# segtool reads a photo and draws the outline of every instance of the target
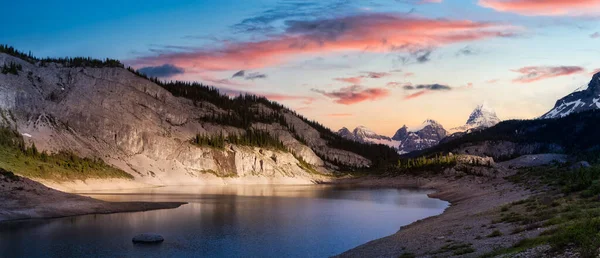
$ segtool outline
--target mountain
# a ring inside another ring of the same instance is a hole
[[[348,128],[344,127],[339,130],[338,130],[337,134],[342,137],[346,139],[355,141],[359,141],[356,137],[353,132],[351,132]]]
[[[426,120],[422,125],[417,128],[410,130],[405,126],[399,129],[392,138],[378,134],[363,126],[356,127],[351,133],[347,128],[343,128],[338,131],[337,134],[347,139],[364,143],[380,144],[389,146],[395,148],[400,154],[411,152],[416,150],[420,150],[434,146],[442,139],[446,136],[446,130],[440,124],[433,120]]]
[[[541,119],[551,119],[565,117],[571,114],[588,110],[596,109],[600,109],[600,72],[594,75],[587,87],[572,93],[557,101],[553,109],[539,118]]]
[[[54,59],[39,59],[5,47],[0,52],[0,126],[14,128],[23,135],[27,144],[34,144],[40,150],[51,152],[68,151],[84,157],[99,159],[132,175],[136,181],[158,185],[176,185],[230,181],[238,183],[263,183],[308,182],[318,179],[320,174],[329,174],[340,168],[374,168],[386,158],[393,160],[398,157],[394,149],[346,140],[318,123],[311,121],[284,107],[265,98],[249,95],[232,98],[220,94],[217,89],[199,84],[180,82],[167,83],[148,78],[131,69],[126,69],[118,60],[98,60],[82,58]]]
[[[375,144],[380,144],[395,148],[397,147],[399,143],[392,141],[390,137],[380,135],[376,133],[368,128],[364,126],[357,126],[353,131],[349,131],[349,129],[345,128],[338,130],[337,134],[346,139],[362,143]]]
[[[400,144],[397,148],[400,153],[409,153],[414,151],[421,150],[432,147],[438,144],[442,139],[446,137],[447,132],[442,125],[437,122],[433,120],[426,120],[419,128],[415,128],[411,130],[404,126],[398,130],[392,138],[392,140],[400,142]]]
[[[501,121],[497,116],[495,112],[488,104],[484,103],[485,104],[478,105],[473,111],[470,115],[465,125],[459,127],[453,128],[449,130],[449,134],[469,132],[474,130],[478,130],[488,128],[493,126],[497,124]]]

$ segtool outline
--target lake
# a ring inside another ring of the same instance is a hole
[[[447,202],[427,197],[428,191],[399,189],[370,189],[335,186],[316,185],[312,186],[225,186],[165,187],[130,191],[85,193],[85,195],[108,201],[173,201],[190,203],[176,209],[101,215],[88,215],[64,218],[20,221],[0,223],[0,256],[7,257],[325,257],[335,255],[372,240],[393,234],[402,226],[427,217],[440,214],[449,206]],[[146,232],[154,232],[162,235],[166,239],[162,244],[150,246],[132,244],[131,240],[134,235]]]

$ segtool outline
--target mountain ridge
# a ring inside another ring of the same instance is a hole
[[[485,102],[476,107],[471,113],[468,118],[465,125],[447,130],[439,123],[432,119],[426,119],[421,125],[411,128],[405,125],[396,131],[392,137],[380,135],[364,126],[358,126],[352,131],[345,127],[340,129],[337,134],[347,139],[364,143],[383,144],[395,148],[400,154],[404,154],[425,149],[430,148],[449,138],[459,137],[470,132],[491,127],[497,124],[501,121],[497,116],[494,110]]]
[[[232,99],[219,93],[217,89],[202,85],[182,82],[163,83],[155,79],[146,77],[118,63],[111,63],[90,59],[37,59],[28,55],[21,55],[13,53],[0,53],[0,66],[18,66],[14,73],[0,73],[0,125],[15,128],[40,149],[52,152],[67,150],[83,156],[98,157],[131,174],[138,180],[159,185],[197,183],[224,180],[217,177],[227,176],[238,183],[248,178],[257,182],[308,182],[319,179],[320,175],[314,173],[331,174],[341,167],[358,168],[376,167],[375,156],[394,158],[392,150],[388,151],[380,146],[364,145],[345,140],[323,126],[265,98],[247,95]],[[228,145],[222,150],[193,145],[190,140],[198,134],[215,135],[243,135],[247,129],[265,131],[280,141],[288,151],[279,151],[262,148]]]

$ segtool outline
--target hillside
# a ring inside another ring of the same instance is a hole
[[[104,61],[89,58],[39,59],[19,52],[9,47],[1,47],[0,66],[11,68],[0,74],[0,125],[15,129],[24,136],[26,144],[35,144],[39,150],[51,153],[66,151],[85,157],[98,158],[132,175],[138,181],[154,184],[191,184],[230,180],[240,183],[309,182],[336,171],[360,168],[373,168],[397,158],[395,151],[385,146],[361,144],[344,139],[318,123],[311,121],[280,105],[264,98],[250,95],[231,98],[220,94],[217,89],[200,84],[181,82],[166,83],[147,78],[131,69],[127,69],[118,61],[109,59]],[[210,146],[194,140],[202,137],[211,141],[228,138],[220,146]]]
[[[498,160],[503,160],[533,153],[563,153],[582,156],[590,156],[600,150],[600,139],[596,136],[600,129],[600,110],[590,110],[569,115],[562,118],[552,119],[526,120],[511,120],[502,122],[493,127],[483,130],[470,133],[458,138],[450,140],[434,147],[411,155],[432,155],[436,153],[453,151],[459,153],[490,156]]]

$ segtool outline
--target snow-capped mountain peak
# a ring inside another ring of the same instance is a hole
[[[355,128],[353,132],[355,135],[355,136],[363,138],[378,138],[383,137],[385,136],[381,136],[376,133],[368,128],[364,126],[359,126]]]
[[[594,75],[587,87],[583,87],[561,99],[557,101],[553,109],[539,118],[541,119],[549,119],[565,117],[573,113],[595,109],[600,109],[600,72]]]
[[[501,121],[497,116],[493,108],[486,102],[479,105],[473,110],[468,119],[465,125],[458,127],[450,129],[451,134],[459,132],[465,132],[470,131],[476,129],[483,129],[491,127],[497,124]]]
[[[493,108],[485,102],[482,104],[477,106],[474,111],[470,114],[469,118],[466,123],[468,125],[472,125],[478,127],[490,127],[500,122],[500,120],[497,116]]]

